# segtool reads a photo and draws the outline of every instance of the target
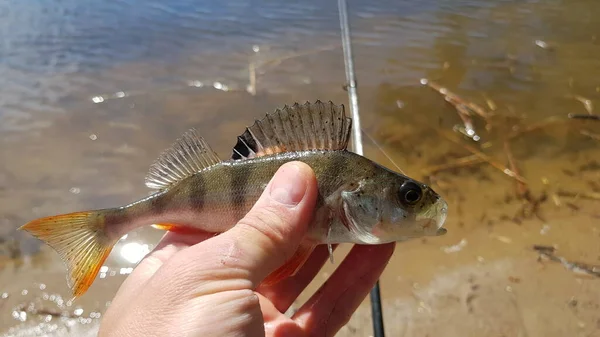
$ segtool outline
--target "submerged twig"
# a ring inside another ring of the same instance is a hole
[[[464,130],[459,130],[464,134],[475,141],[479,141],[481,137],[477,134],[474,128],[473,122],[469,111],[465,105],[455,105],[456,110],[459,116],[463,122]]]
[[[581,133],[581,134],[589,137],[598,141],[600,141],[600,134],[595,134],[585,130],[583,130],[579,132]]]
[[[475,148],[456,139],[455,135],[450,134],[446,131],[436,127],[433,127],[440,135],[449,140],[461,146],[472,153],[480,158],[492,166],[501,171],[505,174],[521,182],[526,183],[526,181],[524,178],[507,167],[495,161],[489,156],[480,151]]]
[[[589,199],[594,200],[600,200],[600,193],[594,192],[588,192],[584,191],[578,192],[572,192],[561,190],[557,191],[558,195],[566,197],[581,198]]]
[[[574,114],[570,113],[569,115],[568,113],[568,118],[573,119],[578,119],[593,120],[600,121],[600,115],[586,114],[588,115],[582,114]]]
[[[577,262],[570,261],[563,257],[555,255],[556,248],[550,246],[534,245],[533,248],[535,251],[539,253],[540,257],[544,257],[552,261],[561,263],[565,268],[571,271],[578,273],[582,273],[590,275],[597,277],[600,277],[600,266],[585,263]]]
[[[547,200],[547,193],[541,193],[538,197],[534,198],[528,190],[528,192],[522,205],[517,211],[512,219],[516,223],[520,224],[522,220],[532,218],[530,217],[535,216],[541,221],[546,222],[545,218],[541,215],[540,210],[540,205]]]
[[[478,150],[472,146],[464,143],[457,139],[453,134],[435,126],[433,126],[425,122],[419,117],[415,116],[416,117],[415,121],[425,126],[433,128],[438,134],[456,144],[463,147],[465,149],[478,157],[503,173],[521,182],[526,183],[526,180],[521,176],[517,174],[507,167],[495,161],[489,156]]]
[[[442,164],[429,167],[422,170],[423,174],[427,176],[440,171],[466,166],[473,165],[480,163],[485,162],[482,158],[474,154],[469,156],[458,158],[449,162]]]
[[[586,110],[590,115],[593,114],[593,105],[592,101],[584,97],[577,95],[572,95],[573,98],[578,101],[581,102]]]
[[[421,83],[428,86],[443,95],[447,101],[451,104],[455,106],[463,106],[469,109],[483,118],[487,120],[491,115],[491,114],[477,104],[467,101],[463,99],[455,93],[451,92],[446,88],[441,86],[438,84],[427,79],[422,79]]]
[[[534,44],[543,49],[552,51],[555,47],[554,44],[541,40],[540,41],[539,39],[534,41]]]
[[[520,175],[520,173],[511,150],[510,146],[510,142],[505,140],[504,143],[504,150],[506,154],[509,164],[510,168],[515,174]],[[521,198],[530,199],[530,193],[528,187],[524,183],[520,181],[516,181],[516,185],[517,195]]]
[[[551,184],[548,178],[544,177],[541,178],[543,184],[548,187],[551,198],[555,205],[555,206],[560,207],[561,207],[562,203],[560,198]]]
[[[527,133],[546,128],[547,127],[553,126],[556,124],[560,124],[565,122],[567,120],[553,116],[540,122],[532,124],[520,129],[514,131],[507,136],[505,140],[511,140],[520,136]]]
[[[455,131],[458,131],[477,142],[481,137],[476,133],[471,116],[471,110],[468,108],[473,104],[465,101],[457,95],[451,92],[445,88],[437,84],[426,79],[422,79],[421,83],[428,86],[443,95],[445,100],[452,105],[455,109],[459,117],[463,121],[464,128],[455,128]],[[482,110],[477,106],[475,105],[477,110]]]
[[[490,98],[484,93],[483,95],[485,100],[486,100],[486,105],[487,103],[488,107],[491,111],[495,111],[497,108],[497,107],[494,101]]]

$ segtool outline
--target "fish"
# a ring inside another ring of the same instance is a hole
[[[279,167],[288,162],[297,161],[304,162],[312,168],[317,179],[318,194],[312,222],[296,253],[283,265],[264,280],[262,284],[274,284],[295,274],[302,266],[317,245],[331,245],[343,243],[374,245],[403,241],[419,237],[444,235],[447,231],[443,226],[447,216],[448,206],[445,200],[428,185],[389,169],[363,156],[348,150],[353,120],[346,115],[344,106],[318,100],[313,103],[286,105],[257,119],[238,136],[229,159],[223,161],[194,127],[187,131],[153,162],[145,178],[145,185],[154,190],[152,194],[126,205],[111,208],[83,211],[45,217],[30,221],[20,228],[47,244],[59,254],[67,269],[67,283],[76,299],[86,293],[95,280],[102,265],[115,245],[124,235],[137,228],[150,225],[163,230],[186,233],[200,231],[217,235],[230,229],[249,212]]]

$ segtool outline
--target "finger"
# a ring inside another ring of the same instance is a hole
[[[121,285],[114,299],[120,303],[128,303],[130,299],[135,298],[144,285],[165,262],[178,252],[188,247],[203,241],[215,235],[211,233],[200,233],[187,234],[172,232],[167,232],[152,251],[143,258]]]
[[[319,272],[329,258],[329,251],[327,245],[318,245],[305,264],[295,275],[270,286],[260,286],[257,291],[266,297],[274,306],[279,312],[286,312],[292,304]],[[333,245],[333,250],[337,249],[337,245]]]
[[[321,287],[292,317],[303,330],[309,335],[316,332],[323,336],[333,336],[344,326],[372,288],[392,256],[396,244],[392,243],[383,245],[369,246],[355,245],[341,264],[327,281]]]
[[[219,238],[225,242],[229,241],[240,249],[242,259],[230,259],[233,265],[249,272],[248,278],[254,285],[258,285],[261,281],[278,267],[291,258],[304,237],[312,218],[318,192],[314,173],[309,166],[301,162],[293,162],[282,166],[275,175],[261,197],[252,209],[234,228]]]
[[[192,291],[194,296],[221,291],[234,290],[243,288],[254,289],[269,274],[291,257],[304,237],[312,216],[317,194],[316,180],[312,169],[304,163],[294,162],[285,164],[279,169],[249,213],[231,229],[209,240],[180,251],[159,270],[150,282],[159,286],[165,282],[178,282],[178,290]]]
[[[260,306],[263,316],[265,336],[269,336],[274,337],[278,336],[293,337],[305,337],[307,335],[298,324],[277,309],[272,302],[261,294],[257,293],[259,300]]]

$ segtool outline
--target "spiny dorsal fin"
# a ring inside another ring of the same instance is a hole
[[[151,166],[145,180],[145,184],[150,188],[159,189],[163,189],[172,185],[204,169],[219,163],[221,161],[216,153],[210,147],[202,137],[200,137],[195,129],[192,129],[187,132],[168,149],[163,152],[159,157]]]
[[[266,115],[262,120],[258,120],[241,135],[233,149],[232,160],[244,159],[285,152],[312,150],[345,150],[348,144],[351,127],[351,118],[345,117],[344,105],[336,105],[332,102],[324,103],[318,100],[314,103],[296,104],[290,106],[286,106]]]

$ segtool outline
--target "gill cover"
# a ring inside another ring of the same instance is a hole
[[[381,197],[367,192],[365,190],[366,185],[364,180],[361,180],[355,190],[345,191],[341,191],[342,206],[343,210],[342,221],[347,229],[353,234],[355,238],[364,243],[377,243],[382,240],[371,231],[381,222]]]

